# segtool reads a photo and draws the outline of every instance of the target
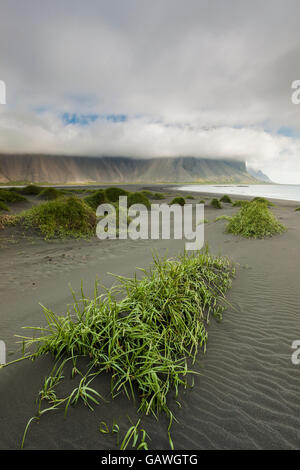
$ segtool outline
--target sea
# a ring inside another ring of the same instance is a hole
[[[187,185],[175,188],[178,190],[205,193],[210,193],[234,195],[254,197],[264,197],[272,199],[277,199],[295,201],[300,201],[300,185],[276,184],[243,185],[239,184],[235,185],[231,184],[216,184],[214,185]]]

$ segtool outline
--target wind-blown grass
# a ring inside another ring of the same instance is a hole
[[[231,203],[231,205],[233,201],[232,200],[228,195],[223,195],[220,199],[221,202],[226,203]]]
[[[220,201],[216,198],[213,198],[211,202],[211,206],[216,209],[222,209],[222,205]]]
[[[182,197],[175,197],[171,202],[170,204],[173,205],[178,204],[182,206],[186,205],[184,204],[186,203],[184,198]]]
[[[227,232],[242,236],[248,238],[262,238],[269,237],[276,234],[281,233],[285,230],[285,228],[268,208],[266,203],[259,201],[254,201],[254,202],[243,204],[240,211],[231,218],[226,228]]]
[[[106,198],[104,190],[102,190],[100,189],[85,197],[84,200],[92,209],[96,210],[98,206],[106,202]]]
[[[5,202],[0,201],[0,211],[10,211],[9,207],[4,203]]]
[[[62,196],[63,193],[55,188],[51,187],[49,187],[41,190],[41,191],[38,195],[39,198],[47,200],[52,200],[56,199],[61,196]]]
[[[14,203],[23,202],[27,200],[24,196],[22,196],[16,192],[14,191],[12,191],[0,189],[0,201],[10,203]]]
[[[66,412],[81,399],[85,405],[91,408],[101,400],[99,393],[91,387],[91,383],[99,374],[110,372],[112,377],[111,388],[112,398],[124,392],[129,398],[137,393],[139,397],[139,411],[157,416],[162,410],[170,417],[170,426],[174,416],[168,405],[168,394],[173,389],[178,395],[179,387],[188,385],[187,378],[192,372],[188,367],[188,360],[194,364],[199,349],[205,351],[207,339],[207,327],[211,317],[221,318],[226,305],[225,300],[225,293],[231,285],[234,269],[229,260],[221,257],[214,257],[207,253],[185,254],[175,259],[155,259],[153,267],[144,273],[143,279],[118,277],[120,285],[109,290],[105,294],[100,296],[95,291],[95,298],[91,300],[84,297],[74,305],[75,314],[68,313],[64,316],[57,316],[51,311],[44,308],[47,324],[46,328],[35,328],[42,335],[37,338],[24,337],[25,358],[35,358],[51,353],[56,361],[52,373],[45,379],[44,386],[40,394],[39,413],[27,423],[24,438],[32,419],[38,419],[47,411],[63,406]],[[69,396],[57,397],[56,385],[63,380],[63,367],[70,360],[77,372],[76,360],[78,356],[86,356],[90,359],[89,372],[82,376],[79,386],[72,391]],[[42,411],[41,400],[47,400],[50,406]],[[27,349],[35,346],[35,351],[30,354]]]
[[[16,222],[21,224],[26,228],[37,229],[47,239],[57,237],[63,238],[68,237],[88,237],[95,234],[96,220],[96,216],[94,212],[90,207],[77,197],[69,197],[46,202],[25,211],[16,217]]]

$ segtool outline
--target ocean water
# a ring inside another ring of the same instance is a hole
[[[246,196],[256,197],[258,196],[273,199],[278,199],[294,201],[300,201],[300,185],[275,185],[271,184],[253,185],[229,185],[216,184],[214,185],[190,185],[182,186],[175,189],[185,191],[195,191],[203,193],[213,193]]]

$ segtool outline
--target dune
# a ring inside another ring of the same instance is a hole
[[[199,373],[192,388],[180,391],[178,399],[182,408],[177,407],[175,396],[170,395],[171,406],[178,420],[172,427],[172,438],[176,449],[299,449],[300,407],[300,367],[291,363],[292,342],[300,339],[299,316],[300,295],[299,290],[300,265],[298,255],[300,240],[299,213],[295,212],[296,204],[288,202],[276,202],[275,213],[288,228],[285,233],[266,240],[251,240],[224,233],[226,220],[205,224],[205,239],[212,253],[229,256],[237,265],[237,273],[228,297],[229,303],[220,323],[213,320],[208,330],[209,335],[206,355],[200,354],[195,367]],[[65,313],[67,304],[73,302],[68,286],[69,282],[78,293],[82,279],[87,295],[92,295],[94,279],[98,276],[107,286],[115,282],[107,272],[131,276],[138,267],[148,267],[152,258],[151,250],[155,249],[160,254],[174,255],[183,250],[184,241],[178,240],[112,241],[69,241],[48,243],[42,240],[23,240],[10,245],[8,241],[1,240],[0,260],[2,271],[0,283],[1,307],[0,328],[2,339],[6,342],[10,361],[19,356],[13,334],[22,334],[21,326],[43,324],[40,302],[61,314]],[[81,405],[72,408],[65,420],[62,412],[50,413],[31,426],[25,444],[25,449],[116,449],[115,437],[99,433],[100,422],[104,421],[111,425],[114,419],[124,432],[130,425],[128,417],[137,422],[136,404],[123,395],[112,401],[109,396],[109,373],[98,380],[97,389],[108,401],[96,406],[93,412]],[[52,368],[52,359],[48,356],[34,362],[26,361],[0,370],[0,400],[1,406],[0,449],[18,449],[27,420],[36,413],[36,398],[44,378]],[[167,430],[168,420],[163,414],[157,422],[151,417],[144,419],[143,424],[151,438],[150,449],[169,449]],[[236,209],[231,206],[217,211],[209,206],[205,210],[205,217],[212,221],[217,215],[233,213]],[[67,379],[61,391],[66,392],[70,384]]]

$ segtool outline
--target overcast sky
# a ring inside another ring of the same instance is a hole
[[[188,156],[243,159],[251,166],[264,172],[276,182],[300,184],[300,106],[292,103],[292,82],[300,77],[300,4],[299,0],[247,0],[43,0],[0,0],[0,80],[5,81],[7,88],[7,105],[0,105],[0,152],[34,152],[91,155],[119,155],[148,157],[163,156]]]

